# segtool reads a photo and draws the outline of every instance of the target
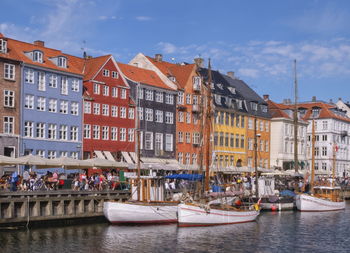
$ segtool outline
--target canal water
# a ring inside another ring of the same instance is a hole
[[[50,252],[66,253],[115,252],[350,252],[350,202],[348,202],[346,210],[342,211],[322,213],[301,213],[296,211],[280,212],[265,212],[261,214],[256,222],[214,227],[179,228],[175,225],[151,226],[113,226],[106,223],[85,225],[34,229],[28,230],[18,230],[0,231],[0,253],[29,252],[33,253]]]

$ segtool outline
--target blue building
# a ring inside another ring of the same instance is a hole
[[[64,54],[60,51],[44,47],[44,42],[35,40],[34,44],[16,41],[15,45],[15,49],[22,62],[20,130],[20,154],[23,155],[33,154],[52,159],[65,156],[81,159],[82,151],[82,119],[83,115],[82,108],[82,67],[78,65],[77,58]]]

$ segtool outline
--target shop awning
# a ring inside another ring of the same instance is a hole
[[[94,152],[97,157],[97,158],[104,159],[105,159],[105,157],[102,152],[103,151],[99,151],[95,150]]]
[[[114,157],[113,156],[110,151],[103,151],[103,152],[107,159],[111,161],[115,161]]]
[[[132,164],[133,164],[133,162],[128,153],[128,152],[123,151],[121,152],[123,157],[123,159],[127,162],[125,163]]]

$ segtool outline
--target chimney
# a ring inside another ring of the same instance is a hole
[[[268,94],[264,94],[266,95],[263,95],[263,99],[266,101],[270,100],[269,99],[269,95]]]
[[[331,98],[329,101],[330,104],[333,104],[333,100]]]
[[[312,102],[316,102],[316,96],[312,96]]]
[[[235,79],[235,76],[233,71],[228,71],[227,74],[227,76],[232,77],[230,78]]]
[[[158,62],[162,62],[162,54],[155,54],[155,61]]]
[[[342,101],[342,98],[340,96],[338,100],[341,101]]]
[[[283,104],[288,104],[288,99],[283,99]]]
[[[198,68],[199,67],[203,67],[204,59],[202,58],[195,58],[194,61]]]
[[[83,54],[83,58],[86,59],[87,59],[87,54],[84,50]]]
[[[34,40],[34,45],[44,47],[45,46],[45,42],[40,40],[36,40],[35,42]]]

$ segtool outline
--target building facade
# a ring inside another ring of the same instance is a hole
[[[176,148],[175,144],[176,122],[176,89],[172,89],[163,82],[154,71],[149,70],[130,65],[118,63],[131,88],[131,95],[134,101],[136,102],[138,110],[138,126],[140,130],[140,140],[141,158],[143,163],[152,163],[152,161],[157,161],[152,158],[160,158],[164,160],[170,160],[175,158],[175,152]]]
[[[111,55],[107,55],[99,57],[82,59],[85,71],[84,72],[84,124],[83,135],[84,141],[83,145],[84,155],[84,159],[96,157],[103,159],[113,160],[122,161],[122,152],[135,152],[135,128],[136,110],[134,101],[130,98],[130,87],[121,72],[117,63]]]

